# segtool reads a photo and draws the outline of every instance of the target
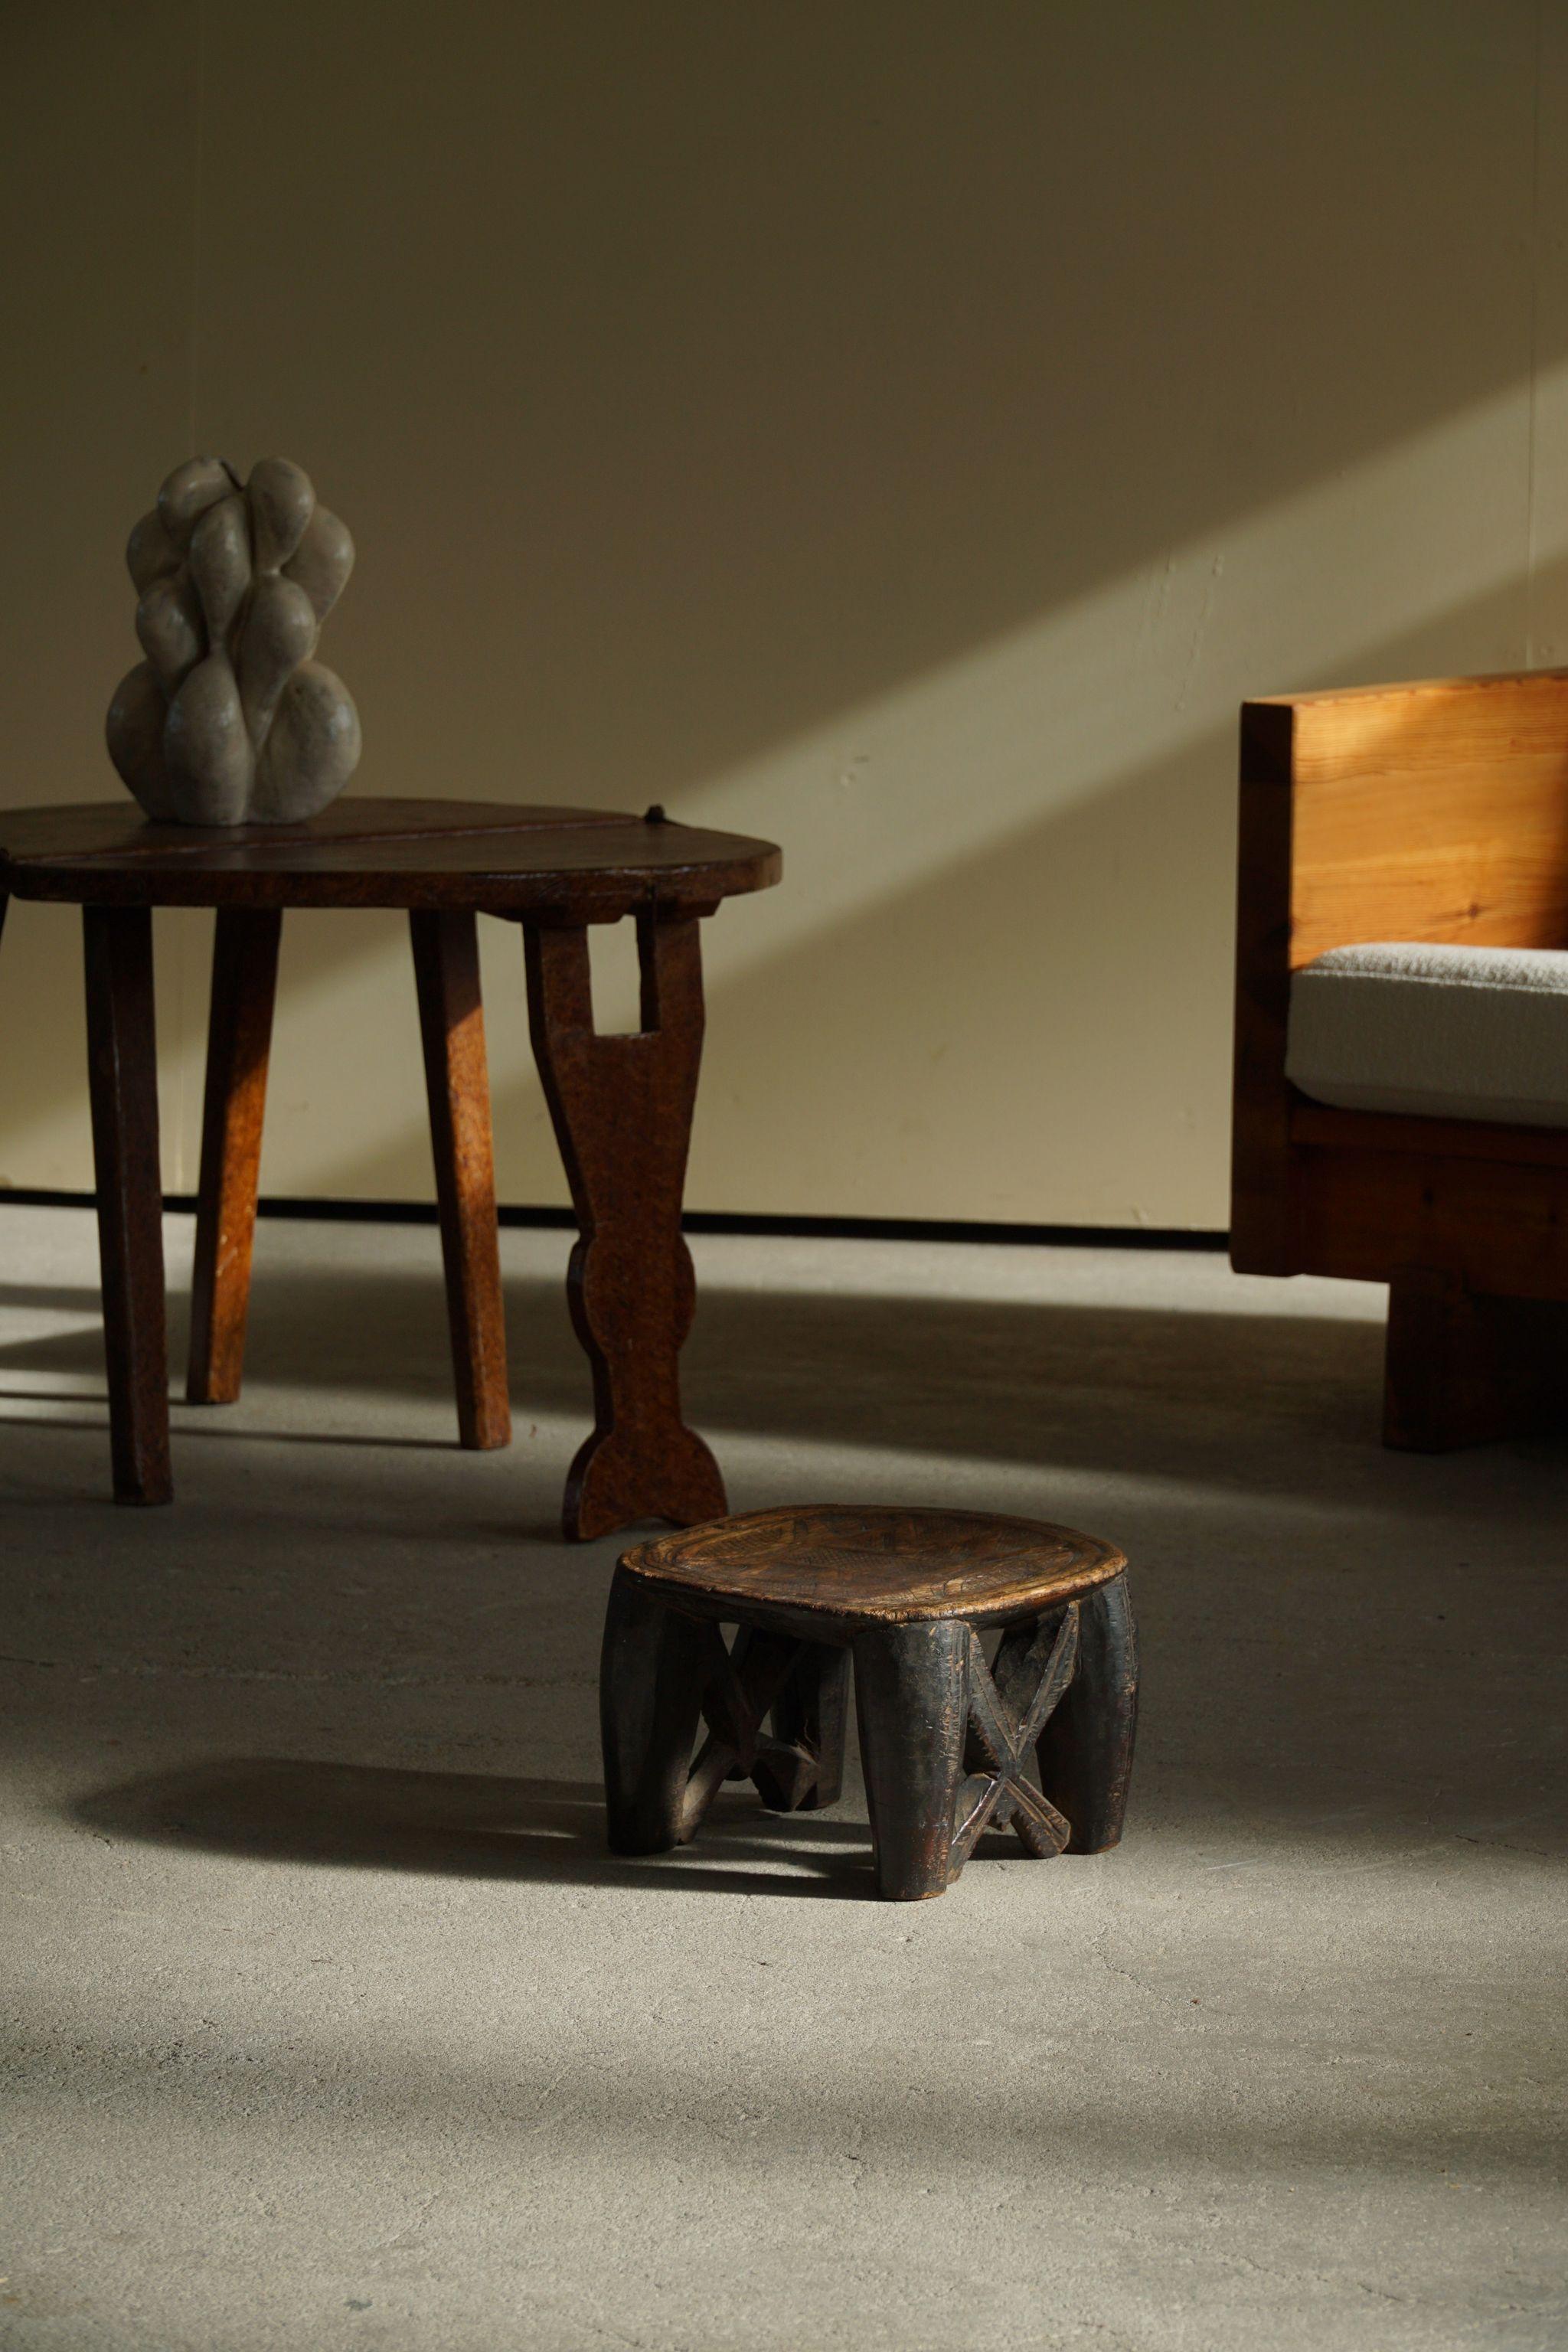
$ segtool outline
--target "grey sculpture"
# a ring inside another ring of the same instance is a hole
[[[321,625],[349,577],[355,551],[345,525],[317,501],[311,481],[300,467],[278,458],[259,460],[244,484],[226,461],[199,457],[176,467],[130,536],[126,562],[140,596],[135,625],[146,658],[124,677],[109,709],[106,740],[116,770],[151,819],[205,825],[296,824],[323,809],[345,785],[359,761],[362,731],[354,704],[339,677],[313,659]]]

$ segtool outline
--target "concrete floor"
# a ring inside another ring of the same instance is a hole
[[[567,1551],[552,1528],[586,1385],[561,1300],[562,1235],[506,1234],[519,1435],[510,1454],[472,1458],[454,1447],[435,1234],[426,1228],[263,1225],[246,1401],[224,1414],[177,1408],[174,1509],[110,1507],[89,1218],[0,1210],[0,1491],[5,1499],[4,2063],[0,2346],[124,2352],[640,2347],[643,2352],[1230,2352],[1561,2347],[1568,2336],[1562,2179],[1563,1449],[1542,1444],[1419,1461],[1375,1444],[1379,1294],[1345,1286],[1241,1282],[1214,1255],[706,1240],[688,1391],[742,1507],[785,1498],[963,1502],[1061,1518],[1118,1538],[1133,1558],[1146,1695],[1128,1843],[1094,1860],[979,1860],[938,1904],[880,1906],[870,1895],[858,1781],[837,1816],[779,1822],[738,1792],[681,1859],[619,1864],[600,1848],[595,1693],[598,1622],[615,1544]],[[169,1221],[170,1267],[184,1282],[189,1223]]]

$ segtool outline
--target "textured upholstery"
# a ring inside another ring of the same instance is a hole
[[[1295,973],[1291,988],[1287,1075],[1300,1091],[1319,1102],[1352,1108],[1568,1129],[1568,951],[1377,942],[1333,950]]]

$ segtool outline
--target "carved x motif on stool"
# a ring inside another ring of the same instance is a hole
[[[700,1671],[704,1679],[700,1710],[709,1733],[692,1762],[681,1807],[679,1837],[684,1843],[693,1836],[721,1785],[727,1780],[752,1779],[768,1808],[790,1812],[806,1807],[826,1770],[837,1774],[837,1762],[825,1757],[809,1736],[791,1743],[763,1733],[762,1727],[793,1675],[809,1668],[816,1645],[768,1631],[741,1627],[731,1650],[716,1622],[705,1625]]]
[[[984,1831],[1013,1827],[1028,1853],[1045,1859],[1061,1853],[1070,1835],[1069,1823],[1041,1790],[1036,1750],[1041,1729],[1071,1685],[1079,1658],[1079,1605],[1075,1601],[1058,1618],[1048,1616],[1008,1630],[997,1653],[994,1671],[987,1668],[979,1635],[970,1628],[967,1680],[968,1707],[964,1758],[966,1776],[959,1788],[951,1854],[952,1874],[955,1877]]]

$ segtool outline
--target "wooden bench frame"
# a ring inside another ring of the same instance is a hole
[[[1231,1259],[1240,1273],[1346,1276],[1391,1285],[1384,1402],[1384,1444],[1432,1452],[1541,1424],[1561,1408],[1568,1354],[1568,1132],[1332,1108],[1308,1101],[1285,1077],[1290,974],[1331,948],[1376,940],[1568,948],[1568,669],[1255,699],[1242,709]]]

